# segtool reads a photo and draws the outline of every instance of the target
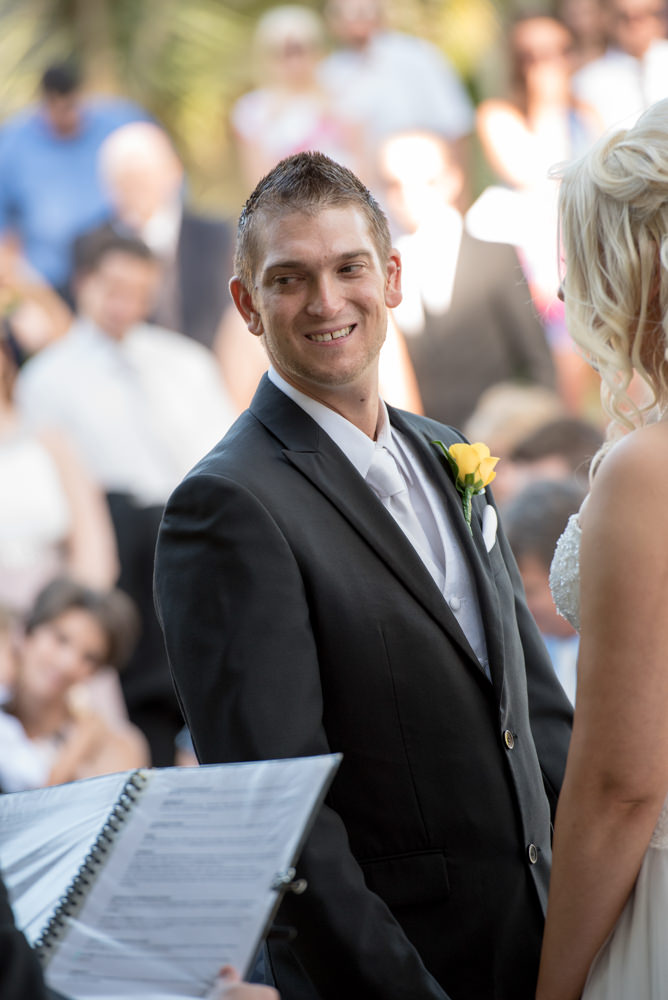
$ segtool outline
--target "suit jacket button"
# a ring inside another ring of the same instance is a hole
[[[529,843],[527,851],[530,864],[536,864],[538,860],[538,851],[536,845],[532,843]]]
[[[503,734],[504,743],[509,750],[513,749],[515,745],[515,739],[513,733],[509,730],[505,730]]]

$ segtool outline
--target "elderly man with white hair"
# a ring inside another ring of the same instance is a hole
[[[110,224],[116,229],[140,236],[162,263],[162,278],[153,318],[160,325],[183,333],[211,348],[223,309],[227,302],[227,282],[231,274],[231,258],[232,248],[230,230],[225,220],[196,214],[184,202],[184,168],[167,133],[154,123],[138,122],[123,126],[110,135],[101,147],[99,161],[100,175],[114,213]]]

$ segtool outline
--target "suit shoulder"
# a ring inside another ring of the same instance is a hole
[[[265,467],[271,454],[276,449],[271,446],[271,439],[260,422],[247,410],[239,415],[216,445],[192,468],[183,481],[182,485],[202,478],[227,479],[240,483],[252,481],[254,475]]]
[[[275,488],[274,483],[281,476],[282,452],[266,440],[268,436],[252,415],[247,411],[240,416],[227,433],[190,471],[173,491],[166,504],[161,532],[162,546],[176,532],[194,530],[200,532],[204,524],[214,537],[227,539],[227,544],[236,545],[243,531],[275,532],[276,512],[286,494]]]

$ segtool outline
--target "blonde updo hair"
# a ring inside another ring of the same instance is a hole
[[[560,171],[562,178],[559,199],[562,243],[565,257],[564,295],[568,332],[602,376],[602,402],[612,421],[610,436],[615,437],[652,419],[657,407],[660,412],[668,405],[668,364],[666,357],[668,322],[668,100],[661,101],[648,110],[632,128],[603,137],[584,157]],[[649,389],[649,400],[637,404],[628,393],[635,372]]]

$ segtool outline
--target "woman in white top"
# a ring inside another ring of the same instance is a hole
[[[14,403],[13,393],[20,351],[8,328],[3,326],[0,333],[0,603],[19,613],[26,611],[40,588],[57,573],[67,572],[91,586],[110,587],[118,575],[116,546],[110,517],[103,497],[88,477],[68,442],[56,430],[36,433],[24,427]]]
[[[265,13],[257,25],[254,37],[254,54],[258,79],[263,81],[262,86],[243,95],[232,108],[232,124],[238,147],[244,181],[250,192],[259,180],[282,158],[302,151],[317,150],[359,171],[363,165],[359,162],[362,138],[359,128],[344,118],[318,80],[317,71],[324,49],[324,27],[318,14],[310,8],[296,4],[275,7]]]
[[[530,287],[532,299],[545,328],[556,365],[559,390],[571,412],[580,415],[596,412],[591,398],[594,381],[587,367],[573,350],[564,325],[563,308],[556,295],[559,280],[555,252],[557,221],[557,183],[548,176],[553,164],[571,161],[585,152],[602,130],[593,110],[575,98],[571,84],[572,73],[571,52],[573,37],[567,26],[552,16],[528,14],[518,17],[507,33],[510,84],[507,98],[494,97],[481,102],[476,113],[477,132],[485,158],[504,187],[494,184],[487,188],[469,214],[468,223],[474,235],[510,242],[517,246]]]

